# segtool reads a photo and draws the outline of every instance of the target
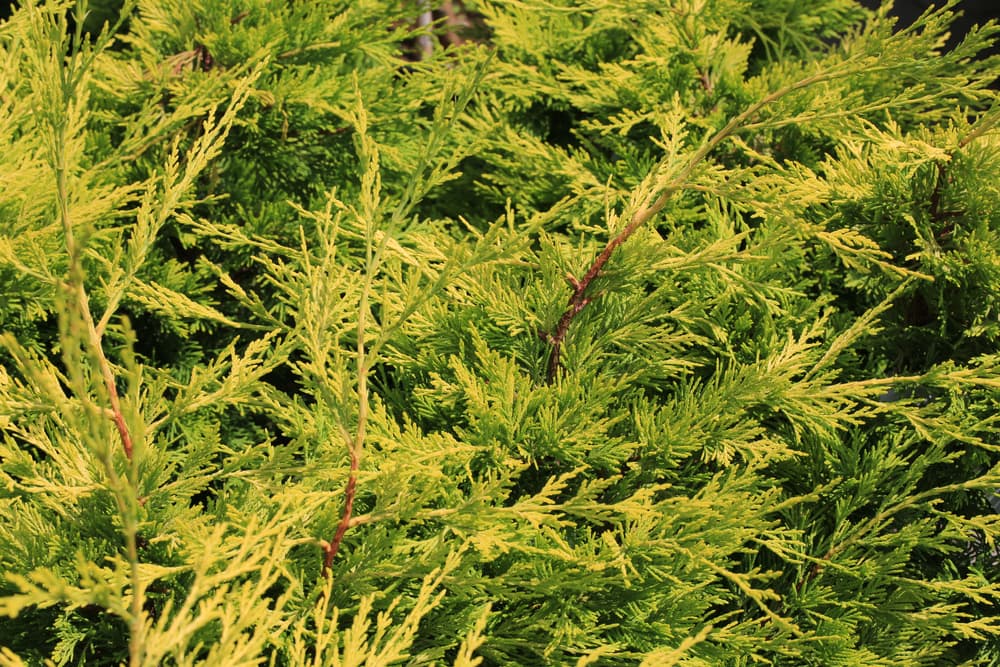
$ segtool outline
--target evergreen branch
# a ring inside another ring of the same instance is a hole
[[[110,406],[110,416],[115,425],[126,457],[131,461],[133,454],[133,441],[122,411],[120,400],[117,390],[114,373],[103,349],[103,337],[96,324],[89,307],[89,296],[84,284],[82,264],[82,251],[76,241],[69,209],[69,198],[67,180],[67,168],[60,149],[69,139],[65,124],[53,128],[59,136],[54,147],[53,166],[56,175],[57,203],[67,251],[70,259],[69,278],[66,286],[72,297],[71,302],[75,304],[79,314],[87,330],[87,343],[95,356]]]
[[[357,217],[365,221],[365,269],[359,304],[356,334],[356,370],[358,377],[358,422],[353,438],[344,433],[351,460],[345,487],[343,511],[333,539],[324,546],[323,576],[329,576],[331,566],[346,532],[352,525],[352,517],[360,458],[364,445],[369,408],[368,375],[372,364],[370,360],[377,357],[392,332],[399,328],[424,302],[440,292],[448,283],[453,271],[463,269],[449,262],[430,287],[407,303],[391,324],[385,324],[368,350],[365,345],[371,290],[390,243],[396,243],[390,234],[376,229],[375,220],[381,203],[380,196],[381,181],[377,143],[368,136],[367,118],[356,78],[354,82],[358,105],[354,121],[359,138],[358,151],[365,168],[362,179],[363,190],[361,212],[352,206],[348,209]],[[471,100],[492,59],[488,58],[478,64],[473,77],[464,88],[456,93],[453,101],[448,94],[435,114],[435,121],[424,153],[405,193],[393,211],[389,220],[390,228],[396,228],[424,194],[417,188],[431,162],[443,146],[445,138],[461,112]],[[451,115],[446,117],[444,109],[449,100],[454,104]],[[498,227],[494,227],[485,238],[489,239]]]
[[[483,635],[492,611],[492,604],[487,604],[483,609],[480,615],[477,619],[472,629],[469,630],[462,642],[453,663],[453,667],[476,667],[481,664],[483,658],[475,657],[474,652],[487,640]]]
[[[864,335],[873,335],[879,331],[873,326],[880,315],[889,310],[898,297],[903,294],[913,281],[913,276],[905,280],[898,286],[877,305],[866,312],[834,340],[821,358],[802,378],[802,382],[809,382],[821,371],[836,360],[838,356],[859,338]]]
[[[917,493],[869,518],[857,525],[851,534],[838,543],[831,545],[824,554],[814,561],[806,574],[795,583],[795,589],[799,591],[823,572],[826,565],[832,562],[834,558],[866,536],[874,532],[886,521],[904,510],[923,503],[932,503],[942,496],[951,493],[980,489],[991,490],[997,488],[998,472],[992,472],[971,480],[933,488]]]
[[[82,281],[75,286],[76,298],[88,335],[88,342],[97,359],[99,370],[107,393],[110,406],[110,416],[118,433],[126,457],[131,461],[133,457],[134,446],[132,437],[124,416],[116,386],[114,373],[103,349],[103,338],[96,328],[88,303],[88,296]]]
[[[354,83],[357,105],[356,125],[359,137],[358,152],[364,166],[362,178],[362,211],[352,211],[365,223],[365,260],[363,281],[359,298],[355,354],[356,361],[358,413],[356,429],[352,439],[342,424],[341,428],[350,458],[348,477],[345,487],[343,511],[333,538],[325,547],[322,575],[329,578],[333,560],[338,552],[345,533],[349,529],[353,510],[361,452],[364,445],[369,408],[368,384],[369,356],[365,344],[368,323],[369,303],[373,282],[381,264],[383,254],[389,239],[389,234],[383,234],[376,245],[375,217],[379,206],[381,181],[379,169],[379,158],[377,146],[367,133],[367,119],[358,82],[356,77]]]
[[[356,354],[356,366],[358,377],[358,420],[356,430],[353,437],[342,427],[342,432],[350,457],[348,477],[345,487],[342,515],[333,538],[324,548],[324,558],[321,572],[324,577],[329,577],[333,561],[337,554],[344,537],[351,524],[361,452],[365,438],[369,406],[368,401],[368,367],[364,340],[366,331],[368,303],[376,261],[371,252],[371,235],[366,248],[367,260],[367,268],[358,311]],[[369,224],[369,231],[373,227]]]
[[[734,117],[721,129],[705,140],[674,177],[655,192],[656,198],[650,203],[643,205],[633,214],[629,223],[609,241],[580,280],[568,275],[573,291],[554,333],[544,336],[550,344],[550,354],[547,366],[547,382],[552,384],[561,367],[561,350],[572,321],[596,297],[587,293],[593,281],[601,272],[617,248],[627,241],[637,230],[644,226],[663,209],[675,193],[687,186],[687,182],[695,170],[718,145],[743,128],[757,113],[767,106],[792,93],[815,84],[846,76],[857,71],[856,67],[847,67],[865,59],[847,60],[839,67],[804,78],[765,96]]]
[[[77,242],[74,232],[74,227],[69,208],[68,168],[63,149],[72,140],[67,118],[51,116],[50,123],[53,133],[51,148],[51,165],[56,178],[57,205],[69,261],[69,277],[67,286],[87,330],[87,342],[96,359],[110,406],[111,414],[127,458],[131,461],[133,454],[133,441],[124,417],[116,387],[114,373],[103,349],[103,338],[98,329],[89,307],[89,298],[84,283],[82,260],[83,250]],[[64,80],[65,110],[68,114],[69,96],[73,92],[70,76]]]
[[[366,435],[367,420],[369,412],[368,375],[370,364],[364,341],[367,328],[367,315],[372,284],[388,239],[388,235],[383,235],[374,253],[372,247],[374,240],[374,225],[369,217],[367,226],[366,267],[358,311],[356,354],[356,370],[358,377],[358,410],[357,425],[353,438],[344,429],[343,433],[350,457],[348,479],[345,486],[343,512],[336,531],[332,540],[326,545],[322,570],[323,576],[330,576],[331,566],[345,534],[350,527],[356,490],[360,458]],[[377,171],[377,157],[373,156],[372,163]],[[375,177],[373,188],[377,188],[378,179]]]
[[[111,409],[100,411],[112,419],[118,432],[125,456],[131,461],[133,457],[133,441],[122,410],[119,396],[117,391],[114,373],[103,349],[103,338],[96,325],[89,307],[89,297],[83,282],[80,252],[75,241],[68,209],[68,195],[66,189],[66,176],[64,167],[57,167],[57,181],[58,205],[71,264],[69,281],[66,286],[69,292],[87,331],[87,342],[97,362],[99,370]]]
[[[973,141],[982,136],[994,128],[1000,121],[1000,103],[997,103],[987,112],[976,121],[974,128],[961,139],[958,145],[959,148],[963,148]]]
[[[705,566],[714,573],[732,584],[742,592],[748,599],[752,601],[765,616],[762,622],[772,622],[781,629],[799,638],[803,637],[804,633],[792,620],[782,617],[768,606],[767,601],[780,599],[777,593],[769,589],[756,589],[752,587],[750,574],[733,572],[717,564],[706,558],[695,555],[690,550],[678,547],[683,552],[689,557]]]

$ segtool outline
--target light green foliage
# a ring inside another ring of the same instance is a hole
[[[999,33],[987,25],[944,54],[949,7],[894,35],[890,19],[844,0],[467,1],[481,38],[418,61],[407,60],[418,3],[140,0],[93,3],[24,1],[0,32],[0,665],[884,665],[999,664],[1000,650],[997,490],[1000,486],[1000,212],[997,59],[973,60]]]

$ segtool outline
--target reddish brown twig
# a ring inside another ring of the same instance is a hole
[[[88,331],[89,342],[95,356],[100,371],[110,407],[110,416],[116,427],[126,456],[130,461],[133,455],[133,442],[122,410],[113,372],[109,361],[104,353],[102,333],[97,329],[89,307],[88,296],[81,281],[76,286],[76,298],[81,316]]]
[[[113,420],[120,437],[126,457],[131,461],[133,454],[133,442],[122,412],[120,406],[119,397],[111,379],[110,385],[106,379],[106,385],[108,389],[113,416]]]
[[[567,306],[558,323],[555,332],[546,337],[552,346],[547,369],[547,382],[552,383],[561,366],[561,348],[573,319],[595,298],[586,294],[593,281],[600,273],[618,247],[665,206],[670,197],[680,186],[680,179],[688,176],[696,164],[693,157],[691,163],[683,170],[680,176],[672,181],[652,204],[637,211],[628,225],[607,244],[580,280],[568,275],[568,280],[574,289]]]
[[[90,344],[96,356],[110,405],[111,417],[114,422],[127,458],[131,461],[133,454],[133,442],[123,414],[112,368],[103,350],[103,336],[95,324],[89,306],[88,296],[81,281],[77,285],[77,298],[80,304],[80,311],[88,331]]]
[[[350,466],[344,494],[344,506],[341,517],[332,540],[324,546],[324,559],[321,572],[326,578],[330,575],[332,563],[338,552],[346,532],[351,526],[354,499],[356,495],[357,478],[362,448],[365,438],[368,409],[368,393],[367,378],[368,368],[365,361],[365,352],[363,335],[366,321],[364,313],[368,303],[368,292],[371,282],[367,282],[363,292],[359,319],[358,364],[359,382],[358,387],[359,409],[357,430],[353,436],[344,428],[342,432],[350,457]]]
[[[353,504],[356,492],[357,474],[359,462],[357,454],[352,447],[350,458],[350,470],[345,489],[345,499],[343,512],[333,539],[324,549],[324,560],[322,570],[323,576],[329,576],[331,566],[346,532],[350,526],[353,509]]]

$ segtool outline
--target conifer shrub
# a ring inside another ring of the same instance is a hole
[[[24,0],[0,26],[0,665],[1000,665],[1000,564],[996,491],[1000,486],[1000,180],[996,57],[984,57],[1000,31],[988,23],[945,52],[954,1],[895,33],[886,9],[871,12],[848,0],[465,1],[466,39],[445,18],[419,28],[429,3],[161,0],[96,3]]]

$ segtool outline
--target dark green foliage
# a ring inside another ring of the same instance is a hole
[[[894,35],[890,19],[847,0],[679,0],[675,2],[467,2],[462,10],[480,39],[415,58],[417,3],[141,0],[110,3],[24,2],[0,28],[0,664],[259,665],[1000,665],[997,490],[1000,486],[1000,192],[996,59],[976,59],[1000,34],[988,24],[945,53],[951,5]]]

